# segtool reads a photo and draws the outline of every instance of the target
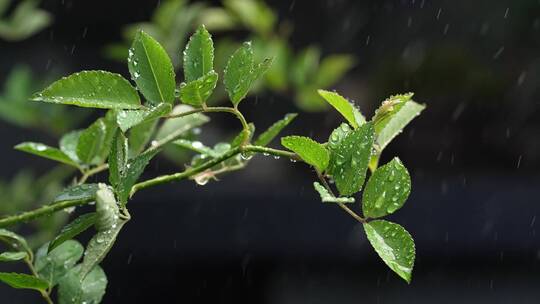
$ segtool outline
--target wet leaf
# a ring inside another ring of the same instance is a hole
[[[255,140],[254,144],[260,146],[265,146],[269,144],[282,130],[296,118],[298,114],[294,113],[287,113],[284,118],[276,122],[265,131]]]
[[[131,158],[141,153],[150,141],[155,132],[159,120],[154,120],[152,121],[145,122],[136,126],[131,129],[128,135],[129,149],[129,157]]]
[[[407,282],[410,283],[415,257],[415,247],[414,242],[411,236],[404,228],[397,224],[383,220],[376,220],[363,225],[369,241],[375,250],[381,258],[388,266],[391,269]]]
[[[26,252],[29,256],[33,256],[33,252],[26,241],[25,238],[15,233],[5,229],[0,229],[0,241],[3,242],[13,249],[18,251],[22,251]]]
[[[155,106],[151,106],[147,109],[133,110],[127,110],[119,111],[116,117],[116,121],[118,125],[123,132],[127,132],[131,128],[140,124],[143,123],[158,119],[163,116],[168,114],[171,112],[172,108],[171,104],[167,103],[161,103]]]
[[[48,247],[48,252],[50,252],[65,242],[72,239],[89,228],[93,226],[96,221],[96,213],[92,212],[92,213],[83,214],[74,220],[70,223],[63,227],[59,234],[51,241]]]
[[[128,141],[122,132],[118,131],[114,138],[112,147],[108,162],[109,164],[109,181],[114,188],[117,188],[121,181],[126,170],[127,164],[129,157]]]
[[[373,143],[373,124],[367,123],[358,128],[347,133],[343,139],[337,141],[337,143],[331,143],[328,147],[331,153],[330,164],[328,173],[332,176],[341,195],[345,196],[349,196],[361,190],[365,179],[366,173],[371,155]],[[332,133],[330,142],[332,142],[332,137],[335,133]]]
[[[161,141],[167,138],[173,137],[177,137],[185,133],[190,130],[200,126],[208,122],[209,120],[208,116],[200,113],[196,113],[191,115],[175,118],[167,119],[158,131],[155,139],[158,141]],[[173,115],[182,113],[193,110],[194,108],[190,106],[186,105],[177,105],[173,110],[171,114]]]
[[[25,142],[13,147],[17,150],[25,152],[49,159],[54,160],[58,162],[73,166],[78,168],[78,164],[73,161],[70,157],[60,150],[56,148],[51,147],[41,143],[29,142]]]
[[[64,190],[55,197],[54,202],[71,201],[87,200],[94,199],[98,186],[97,184],[83,184],[69,187]]]
[[[59,304],[79,304],[83,303],[90,304],[96,304],[100,303],[106,291],[108,281],[105,273],[101,267],[97,266],[81,281],[80,276],[81,266],[79,265],[70,270],[65,277],[60,280],[58,292]]]
[[[76,149],[78,158],[82,163],[90,165],[92,164],[95,165],[101,163],[101,152],[105,144],[106,139],[107,127],[103,119],[100,118],[94,122],[91,126],[86,129],[80,134]]]
[[[288,136],[281,139],[281,143],[283,146],[299,155],[302,160],[311,165],[315,167],[320,172],[324,171],[328,165],[329,161],[329,154],[325,147],[321,144],[316,142],[308,137],[296,136]]]
[[[250,42],[246,42],[238,49],[233,53],[228,62],[224,71],[224,84],[233,105],[237,106],[242,99],[246,96],[251,86],[251,75],[253,70],[254,58],[252,47]]]
[[[31,289],[41,291],[45,291],[49,286],[47,282],[43,280],[30,275],[17,273],[10,273],[0,272],[0,281],[4,282],[13,288],[20,289]]]
[[[68,240],[48,252],[49,244],[43,245],[36,253],[34,264],[34,266],[40,278],[48,282],[51,287],[55,286],[61,278],[65,276],[68,271],[80,260],[83,255],[84,249],[80,243],[74,240]]]
[[[373,119],[375,128],[376,138],[376,143],[379,151],[382,151],[391,141],[394,137],[401,133],[404,127],[424,110],[425,106],[412,101],[413,93],[408,93],[410,94],[397,95],[391,97],[384,101],[380,108],[377,110]]]
[[[364,215],[369,218],[378,218],[393,213],[402,207],[410,194],[411,186],[411,182],[409,174],[407,170],[398,158],[395,158],[385,165],[378,168],[369,179],[363,194],[362,206]]]
[[[4,252],[0,254],[0,262],[12,262],[22,260],[28,257],[28,254],[25,252]]]
[[[185,82],[188,83],[195,81],[206,75],[213,70],[214,52],[214,48],[212,38],[210,34],[202,24],[191,37],[185,48],[183,60]],[[216,81],[217,79],[217,73],[216,75]]]
[[[196,106],[200,106],[206,102],[211,95],[217,85],[218,75],[215,71],[212,70],[199,78],[188,83],[182,83],[180,87],[180,98],[182,103],[191,105]]]
[[[336,197],[329,192],[326,188],[319,183],[314,181],[314,185],[313,183],[315,189],[320,195],[322,202],[337,203],[354,203],[355,199],[352,197]]]
[[[81,130],[75,130],[77,131],[72,131],[66,134],[60,139],[59,146],[60,150],[66,154],[73,162],[77,163],[81,162],[80,161],[77,154],[77,146],[80,136],[82,132]]]
[[[175,75],[172,63],[164,48],[153,38],[144,32],[140,30],[135,37],[132,46],[129,51],[128,62],[129,71],[132,77],[140,91],[150,103],[156,105],[160,103],[173,103],[175,98],[174,94],[175,90]]]
[[[323,90],[318,90],[319,95],[320,95],[342,115],[349,123],[352,126],[356,129],[361,125],[365,123],[365,119],[358,109],[348,100],[343,97],[337,93]]]
[[[73,74],[55,82],[41,92],[32,96],[32,100],[85,107],[111,109],[136,109],[140,107],[140,99],[134,87],[125,79],[120,75],[102,71],[84,71],[82,72]]]

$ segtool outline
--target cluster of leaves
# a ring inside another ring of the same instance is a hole
[[[19,1],[9,16],[2,17],[7,12],[11,5],[12,0],[0,0],[0,38],[12,41],[17,41],[26,39],[49,25],[52,20],[52,16],[47,12],[38,8],[39,1],[35,0],[27,0]]]
[[[202,185],[220,174],[243,168],[255,153],[272,154],[302,161],[314,167],[321,183],[314,184],[323,201],[335,203],[364,225],[368,238],[377,252],[390,268],[409,282],[414,260],[414,243],[408,233],[399,225],[378,219],[396,211],[403,205],[410,191],[410,178],[403,164],[397,158],[377,169],[377,162],[384,148],[424,107],[412,101],[412,94],[393,96],[384,102],[369,122],[352,103],[335,92],[320,90],[319,94],[348,121],[333,131],[327,144],[318,143],[307,137],[291,136],[282,138],[281,144],[293,152],[266,147],[297,115],[290,113],[254,138],[255,126],[247,121],[238,108],[258,79],[268,72],[272,59],[257,60],[250,42],[243,43],[230,57],[223,72],[223,84],[232,107],[209,107],[206,103],[217,85],[219,76],[214,69],[214,42],[205,27],[201,25],[191,37],[183,52],[184,82],[177,86],[173,64],[166,51],[153,37],[143,31],[137,33],[129,50],[127,60],[133,84],[120,75],[104,71],[83,71],[60,79],[32,97],[33,101],[107,110],[86,129],[71,131],[62,137],[57,148],[36,141],[17,144],[16,149],[76,168],[82,175],[75,184],[59,193],[50,204],[28,212],[0,219],[0,228],[94,202],[96,211],[81,215],[63,228],[53,240],[40,248],[35,255],[23,238],[7,230],[0,230],[0,240],[6,242],[10,250],[1,254],[4,261],[25,261],[32,274],[0,273],[0,280],[14,287],[37,290],[51,304],[51,291],[58,285],[59,303],[99,303],[106,289],[107,278],[100,266],[122,229],[131,217],[127,206],[130,198],[139,190],[164,183],[189,178]],[[242,125],[240,133],[229,142],[222,142],[210,147],[197,140],[195,128],[209,121],[205,113],[223,112],[234,115]],[[185,171],[157,177],[139,182],[140,177],[151,160],[169,144],[196,152]],[[369,167],[373,172],[363,192],[362,206],[364,218],[345,205],[355,201],[353,195],[362,189]],[[93,227],[95,232],[85,248],[73,238]],[[86,183],[89,177],[108,169],[108,183]],[[339,196],[335,196],[326,178],[335,181]]]
[[[286,22],[278,23],[278,14],[262,0],[224,0],[222,6],[210,6],[200,2],[189,3],[185,0],[169,0],[160,2],[149,22],[142,22],[126,26],[123,32],[126,43],[111,44],[105,50],[108,57],[123,61],[127,55],[129,44],[140,28],[150,34],[160,42],[171,57],[175,70],[179,69],[182,63],[182,54],[176,51],[182,48],[188,33],[198,24],[205,24],[210,31],[224,33],[242,30],[247,31],[256,55],[255,59],[260,61],[267,57],[274,57],[274,62],[260,82],[254,86],[254,91],[268,89],[279,93],[292,92],[297,105],[300,109],[307,111],[321,111],[327,109],[327,105],[315,90],[319,88],[329,88],[339,81],[355,64],[354,56],[344,54],[334,54],[321,58],[321,52],[319,48],[311,46],[295,52],[288,41],[291,31],[290,24]],[[241,44],[227,35],[216,41],[215,63],[217,72],[224,70],[229,55]],[[217,90],[210,103],[214,104],[224,99],[223,90]]]

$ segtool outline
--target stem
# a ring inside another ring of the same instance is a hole
[[[287,151],[270,148],[261,146],[250,145],[246,145],[243,149],[243,152],[255,152],[259,153],[268,154],[281,157],[289,158],[293,160],[300,160],[300,159],[295,153]]]
[[[79,185],[85,183],[88,178],[96,174],[106,170],[109,168],[108,164],[103,164],[101,165],[96,167],[92,169],[87,171],[83,174],[78,182]]]
[[[1,219],[0,220],[0,228],[9,226],[21,222],[26,222],[33,219],[51,214],[64,209],[72,207],[80,206],[88,203],[93,200],[84,199],[86,200],[66,201],[40,207],[31,211],[26,212]]]
[[[356,213],[344,204],[342,203],[337,203],[340,208],[342,209],[362,224],[367,223],[367,220]],[[319,179],[323,185],[328,191],[328,192],[334,196],[335,196],[331,188],[322,174],[317,169],[317,175]]]
[[[24,260],[31,272],[34,277],[39,278],[38,274],[33,265],[33,262],[31,258],[25,258]],[[49,292],[43,290],[39,290],[39,291],[41,295],[48,304],[54,304],[50,296]]]

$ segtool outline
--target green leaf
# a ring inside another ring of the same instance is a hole
[[[212,70],[199,78],[188,83],[182,83],[180,86],[180,98],[182,103],[191,105],[196,106],[200,106],[205,103],[212,93],[217,85],[218,75],[215,71]]]
[[[152,158],[160,151],[158,150],[155,150],[141,154],[134,158],[130,160],[126,166],[126,170],[123,172],[120,183],[117,190],[118,198],[120,204],[124,205],[126,204],[131,192],[131,189],[135,184]]]
[[[55,203],[65,201],[71,201],[90,200],[95,198],[95,195],[98,188],[98,184],[82,184],[66,188],[66,189],[56,196],[53,202]]]
[[[105,273],[101,267],[97,266],[81,281],[80,278],[80,274],[81,266],[79,265],[70,270],[65,277],[60,280],[58,292],[59,304],[63,304],[100,303],[106,291],[108,281]]]
[[[352,130],[349,124],[343,122],[340,126],[333,130],[328,140],[327,144],[327,148],[330,153],[330,160],[329,165],[326,172],[335,172],[336,160],[337,154],[336,152],[341,142]]]
[[[102,71],[83,71],[63,78],[55,82],[41,92],[32,96],[32,101],[39,101],[85,107],[109,109],[136,109],[140,107],[140,99],[134,87],[125,79],[120,75]]]
[[[299,155],[305,162],[315,167],[320,172],[324,171],[328,165],[329,161],[329,154],[325,147],[321,144],[316,142],[308,137],[296,136],[289,136],[281,138],[281,144],[285,147]]]
[[[175,90],[175,75],[172,63],[164,48],[155,40],[143,31],[139,31],[135,37],[128,57],[128,67],[133,80],[135,81],[139,89],[149,102],[156,105],[160,103],[173,103],[175,98],[174,94]]]
[[[336,197],[329,192],[326,188],[319,183],[318,182],[314,182],[314,187],[316,190],[320,195],[322,202],[339,203],[354,203],[355,199],[352,197]]]
[[[161,103],[147,109],[133,110],[129,110],[119,111],[116,118],[118,125],[123,132],[127,132],[131,128],[142,123],[148,122],[159,118],[171,112],[172,108],[171,104],[167,103]]]
[[[40,278],[50,283],[51,287],[55,286],[62,277],[80,260],[83,255],[84,249],[80,243],[74,240],[68,240],[48,252],[49,244],[43,245],[36,253],[34,265],[37,272]]]
[[[397,224],[383,220],[375,220],[363,225],[369,241],[375,250],[381,258],[388,266],[391,269],[410,284],[415,257],[415,247],[414,242],[411,236],[404,228]]]
[[[210,34],[202,24],[191,37],[185,48],[183,60],[185,80],[186,84],[199,79],[213,70],[214,50],[213,42]]]
[[[81,162],[89,165],[91,164],[95,165],[100,163],[101,159],[101,152],[105,143],[106,137],[107,127],[103,119],[98,119],[89,127],[83,131],[80,135],[77,145],[77,155]]]
[[[325,88],[333,85],[339,81],[345,74],[348,71],[354,66],[356,61],[354,57],[350,55],[330,55],[321,60],[319,68],[316,77],[315,82],[317,86]]]
[[[0,262],[10,262],[22,260],[28,257],[28,254],[25,252],[4,252],[0,254]]]
[[[109,164],[109,181],[113,187],[117,188],[121,182],[123,175],[126,170],[127,164],[129,157],[128,140],[121,131],[117,131],[113,143],[111,153],[110,153],[108,162]]]
[[[389,144],[394,137],[401,133],[404,127],[425,109],[425,105],[418,104],[412,100],[413,93],[406,94],[392,96],[383,102],[381,106],[377,111],[373,119],[375,127],[376,138],[376,142],[378,150],[381,151]]]
[[[30,275],[25,274],[0,272],[0,281],[4,282],[13,288],[20,289],[31,289],[39,291],[45,291],[49,286],[48,282]]]
[[[373,127],[372,123],[366,123],[358,128],[347,133],[345,137],[336,144],[334,143],[329,144],[328,148],[330,149],[331,156],[329,168],[332,170],[327,172],[332,176],[341,195],[348,196],[353,194],[361,190],[365,180],[366,173],[371,155],[373,144]],[[334,135],[334,132],[331,136],[331,143]]]
[[[247,95],[252,83],[252,79],[251,75],[253,71],[254,57],[251,42],[245,42],[241,47],[236,50],[230,58],[224,70],[224,84],[230,99],[236,107],[242,99]]]
[[[54,160],[58,162],[73,166],[78,168],[78,164],[75,163],[70,157],[60,150],[56,148],[51,147],[41,143],[29,142],[25,142],[13,147],[17,150],[25,152],[49,159]]]
[[[98,232],[89,242],[81,265],[80,278],[84,279],[92,270],[96,266],[103,260],[115,242],[116,238],[126,221],[119,217],[119,209],[113,193],[106,185],[101,184],[96,196],[96,208],[97,220],[95,224],[96,229]]]
[[[342,115],[349,123],[352,126],[356,129],[361,125],[365,123],[365,119],[358,109],[349,101],[337,93],[323,90],[318,90],[319,95],[320,95]]]
[[[180,139],[173,142],[173,143],[178,146],[186,149],[191,150],[200,154],[203,154],[208,155],[212,154],[212,148],[209,147],[204,145],[204,144],[199,141],[193,141],[184,139]]]
[[[393,160],[377,169],[370,178],[367,183],[363,195],[362,205],[364,216],[371,218],[378,218],[392,213],[401,208],[409,196],[411,188],[411,182],[409,174],[407,170],[398,158],[394,158]]]
[[[208,116],[200,113],[197,113],[186,116],[169,119],[167,119],[158,131],[155,139],[158,141],[162,141],[169,138],[173,137],[175,138],[183,134],[192,129],[200,126],[208,122],[209,120]],[[172,111],[171,115],[176,115],[193,110],[194,108],[190,106],[186,105],[178,105]]]
[[[74,220],[70,223],[63,227],[59,234],[51,241],[48,247],[48,252],[50,252],[65,242],[72,239],[92,226],[93,226],[96,221],[96,213],[92,212],[92,213],[83,214]]]
[[[298,113],[287,113],[284,118],[278,121],[271,126],[265,131],[255,140],[254,144],[260,146],[265,146],[269,144],[281,131],[297,117]]]
[[[32,250],[28,245],[25,239],[21,236],[15,233],[5,229],[0,229],[0,241],[5,243],[10,247],[18,251],[24,250],[29,256],[33,256],[33,252]]]
[[[136,126],[131,129],[128,135],[129,149],[129,157],[134,157],[142,152],[151,139],[155,132],[159,120],[154,120],[152,121],[145,122]]]
[[[248,123],[248,129],[246,130],[241,130],[231,141],[231,147],[235,148],[236,147],[240,146],[244,141],[247,137],[247,142],[250,142],[255,132],[255,125],[252,123]]]
[[[272,31],[277,20],[277,16],[265,2],[260,0],[227,0],[222,4],[231,12],[247,27],[261,35],[265,36]]]
[[[68,156],[74,162],[78,163],[80,162],[79,158],[77,154],[77,147],[80,136],[83,131],[79,130],[75,130],[77,131],[72,131],[66,134],[60,139],[59,146],[60,150]]]

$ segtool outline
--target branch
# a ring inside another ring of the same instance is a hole
[[[94,200],[85,199],[85,200],[70,201],[66,201],[48,205],[43,206],[34,210],[15,215],[1,219],[0,220],[0,228],[10,226],[16,224],[20,222],[26,222],[33,219],[48,215],[67,208],[79,206],[86,204]]]
[[[366,219],[356,213],[344,204],[342,203],[337,203],[339,207],[349,214],[350,215],[355,219],[361,223],[366,223],[367,221]],[[323,185],[332,196],[335,196],[331,188],[322,174],[317,170],[317,175],[319,179]]]

